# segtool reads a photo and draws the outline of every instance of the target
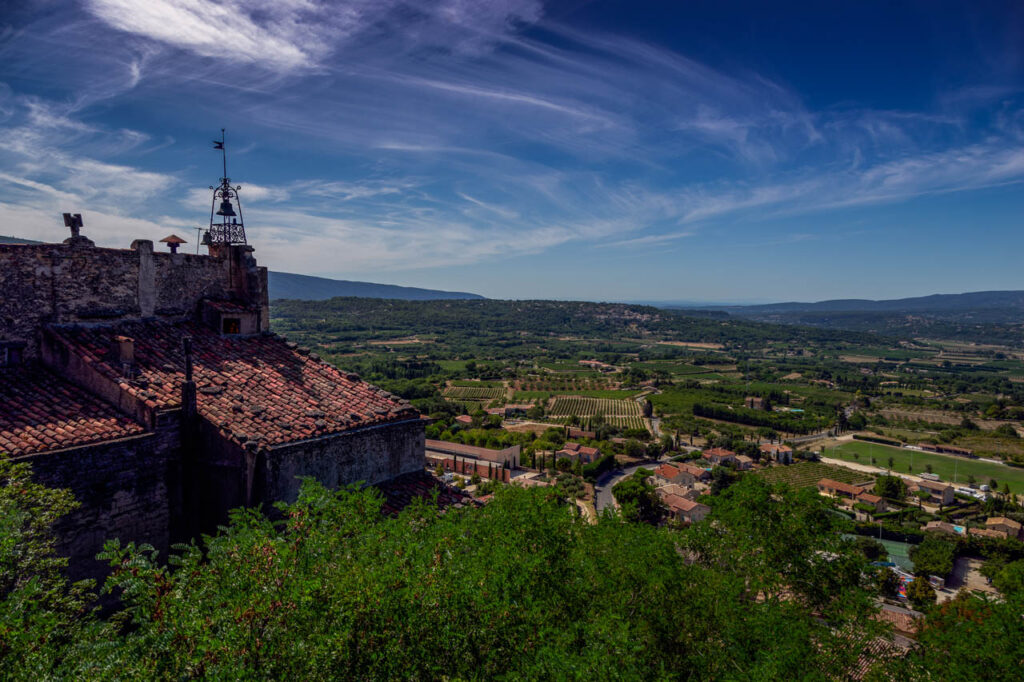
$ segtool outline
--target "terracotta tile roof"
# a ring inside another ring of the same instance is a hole
[[[662,499],[666,505],[671,509],[686,512],[691,512],[701,507],[705,507],[709,510],[711,509],[704,504],[673,494],[669,494]]]
[[[122,390],[141,400],[151,409],[180,408],[180,386],[184,379],[182,341],[186,335],[193,338],[194,370],[199,415],[221,429],[222,434],[240,444],[255,441],[262,448],[377,424],[414,418],[418,415],[408,403],[361,380],[357,375],[344,373],[278,337],[267,335],[224,337],[200,323],[152,321],[101,327],[65,327],[52,330],[99,373],[119,383]],[[130,336],[135,342],[134,358],[137,375],[130,381],[122,377],[115,358],[108,356],[114,335]]]
[[[100,442],[142,433],[143,427],[111,406],[38,365],[24,365],[0,370],[0,451],[14,456],[39,453]]]
[[[863,491],[860,487],[826,478],[824,478],[818,481],[817,485],[819,489],[823,488],[840,492],[853,496],[859,496]]]
[[[1002,525],[1019,532],[1023,526],[1018,522],[1017,522],[1012,519],[1004,517],[991,517],[986,520],[986,525],[989,526]]]
[[[667,480],[671,480],[681,473],[674,465],[665,463],[667,464],[662,464],[655,469],[655,475]]]
[[[759,446],[759,449],[763,452],[769,454],[775,454],[779,452],[792,452],[792,448],[784,444],[768,443],[764,443]]]
[[[728,458],[733,458],[736,456],[734,452],[723,448],[719,448],[715,447],[704,451],[703,454],[704,457],[710,459],[713,457]]]
[[[689,489],[677,484],[670,483],[656,489],[658,495],[663,498],[668,495],[675,495],[679,497],[684,497],[689,491]]]
[[[701,478],[710,477],[710,473],[704,468],[688,463],[678,463],[674,465],[682,471],[691,475],[697,478]]]
[[[982,537],[997,538],[1008,538],[1009,536],[1006,531],[993,529],[981,528],[969,528],[967,532],[971,535],[974,535]]]
[[[876,504],[882,501],[882,497],[866,492],[862,492],[858,495],[858,499],[871,504]]]

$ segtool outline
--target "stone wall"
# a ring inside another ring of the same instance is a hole
[[[259,500],[295,500],[300,486],[299,477],[313,477],[329,488],[337,488],[353,483],[376,484],[406,473],[424,470],[425,424],[423,420],[417,419],[403,422],[389,423],[275,447],[265,453],[257,469],[257,479],[254,486],[254,496]]]
[[[41,328],[48,324],[102,323],[159,316],[180,318],[195,315],[200,301],[205,298],[232,299],[252,306],[260,316],[258,328],[263,332],[269,330],[269,312],[266,268],[258,267],[249,246],[218,247],[211,255],[175,254],[153,251],[153,243],[144,239],[133,242],[131,249],[96,248],[87,239],[77,238],[63,244],[21,245],[0,245],[0,341],[26,341],[25,358],[38,357]]]
[[[49,487],[70,489],[81,506],[58,523],[56,529],[60,540],[59,551],[70,558],[69,573],[73,579],[100,578],[106,574],[106,565],[94,558],[107,539],[119,538],[124,543],[132,541],[149,543],[162,552],[164,558],[169,547],[172,503],[178,494],[176,487],[179,478],[175,433],[159,431],[100,444],[17,458],[32,465],[34,479]]]

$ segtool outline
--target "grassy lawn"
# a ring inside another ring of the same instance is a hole
[[[824,455],[828,457],[870,465],[872,455],[875,459],[875,466],[886,467],[888,458],[892,457],[894,461],[894,470],[898,473],[922,474],[927,471],[926,466],[930,464],[933,472],[941,477],[943,481],[965,486],[969,475],[975,475],[977,485],[987,484],[990,479],[995,479],[1001,488],[1005,482],[1014,493],[1024,493],[1024,469],[957,457],[909,450],[862,442],[850,442],[834,448],[828,448]],[[911,460],[914,466],[911,471]]]

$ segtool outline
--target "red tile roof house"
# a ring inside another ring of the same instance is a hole
[[[698,522],[704,519],[711,510],[707,505],[675,495],[669,494],[662,499],[668,509],[670,514],[675,520],[690,524]]]
[[[657,479],[666,483],[673,483],[691,487],[698,482],[704,483],[710,480],[711,476],[710,472],[705,469],[687,463],[676,462],[662,464],[656,468],[654,474]]]
[[[825,478],[820,480],[817,484],[818,492],[834,497],[847,500],[851,502],[856,502],[858,497],[863,493],[863,489],[857,486]]]
[[[735,462],[736,454],[729,450],[721,448],[712,448],[702,452],[702,457],[707,460],[711,465],[720,465],[726,462]]]
[[[948,484],[936,481],[922,480],[916,483],[916,487],[917,491],[926,492],[929,496],[929,501],[936,504],[948,505],[953,503],[954,499],[954,487]]]
[[[782,464],[792,464],[793,456],[793,452],[792,448],[784,444],[770,443],[765,443],[758,446],[763,456]]]
[[[885,512],[887,509],[887,505],[884,498],[865,491],[863,491],[857,495],[857,502],[873,506],[877,512]]]
[[[1006,537],[1016,539],[1020,539],[1024,538],[1024,528],[1021,523],[1005,517],[991,517],[986,520],[986,528],[987,530],[1005,533]]]
[[[681,471],[675,464],[665,463],[658,466],[654,471],[655,478],[664,483],[672,483],[676,482],[678,477],[680,477]]]
[[[585,446],[571,441],[565,443],[562,449],[557,452],[556,456],[560,458],[565,457],[574,461],[578,460],[584,463],[590,463],[595,461],[601,457],[601,451],[597,448]]]
[[[107,538],[150,543],[160,550],[216,528],[231,507],[294,499],[302,476],[312,476],[332,488],[360,481],[375,484],[424,470],[424,425],[417,412],[407,403],[325,363],[308,350],[268,333],[269,311],[266,268],[258,267],[249,245],[213,243],[207,255],[155,252],[151,241],[134,241],[130,249],[96,248],[87,237],[75,235],[61,244],[0,245],[0,450],[32,465],[35,477],[48,485],[70,488],[82,506],[61,523],[61,551],[70,556],[72,576],[102,575],[103,565],[93,559]]]

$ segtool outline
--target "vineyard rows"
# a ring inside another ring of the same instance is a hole
[[[815,487],[818,481],[824,478],[828,478],[850,484],[858,484],[873,480],[873,477],[869,474],[818,462],[801,462],[785,467],[775,467],[758,470],[755,474],[772,483],[785,483],[795,488]]]
[[[604,418],[606,422],[614,426],[626,429],[634,429],[647,430],[647,425],[641,416],[609,416]]]
[[[503,388],[469,387],[449,387],[444,390],[445,397],[460,400],[492,400],[502,398],[505,392]]]
[[[552,417],[569,416],[574,416],[584,417],[598,415],[606,417],[614,416],[629,417],[641,415],[640,405],[633,400],[607,399],[593,398],[578,396],[558,396],[549,412]]]

